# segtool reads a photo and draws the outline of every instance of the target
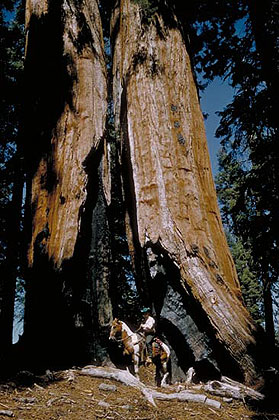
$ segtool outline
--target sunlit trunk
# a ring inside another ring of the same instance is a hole
[[[146,19],[136,3],[130,0],[121,0],[112,18],[111,30],[114,45],[113,80],[116,128],[121,131],[123,175],[127,206],[127,231],[131,250],[142,262],[135,261],[139,285],[145,292],[146,304],[152,305],[156,312],[159,329],[171,345],[176,377],[181,376],[192,364],[198,367],[207,366],[233,376],[244,379],[251,384],[257,376],[257,362],[254,358],[256,327],[243,304],[236,272],[223,230],[211,170],[202,115],[181,25],[171,9],[166,6]]]
[[[25,328],[24,339],[27,344],[29,360],[35,352],[39,363],[44,364],[48,361],[67,363],[74,356],[82,358],[86,356],[91,359],[103,357],[100,337],[111,319],[111,307],[108,292],[110,251],[106,207],[109,200],[110,185],[105,156],[107,145],[104,137],[107,111],[107,88],[103,36],[97,1],[28,0],[26,4],[26,52],[25,75],[26,79],[25,110],[25,127],[28,187],[27,194],[27,231],[32,233],[29,239]]]

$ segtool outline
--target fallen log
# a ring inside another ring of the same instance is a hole
[[[81,370],[78,374],[108,379],[112,379],[125,384],[125,385],[134,387],[140,390],[147,400],[154,406],[156,406],[154,399],[167,400],[175,400],[180,401],[200,403],[218,408],[221,408],[221,402],[209,399],[206,395],[196,393],[188,391],[184,391],[176,393],[168,394],[158,392],[146,386],[136,378],[127,370],[121,370],[114,368],[104,368],[91,366],[87,366]]]
[[[125,385],[134,387],[141,390],[146,399],[154,406],[156,406],[154,399],[148,388],[147,388],[135,377],[127,370],[122,370],[114,368],[109,367],[105,368],[91,366],[87,366],[81,370],[78,374],[86,375],[108,379],[112,379],[125,384]]]
[[[225,377],[221,377],[221,381],[216,380],[207,382],[202,388],[207,392],[217,396],[228,397],[235,399],[244,401],[248,399],[249,400],[264,400],[264,395],[238,382],[234,381],[229,378]]]
[[[190,391],[183,391],[176,393],[167,394],[158,392],[156,391],[152,391],[153,398],[154,398],[162,400],[172,400],[189,402],[193,402],[205,404],[216,408],[221,408],[221,404],[219,401],[215,400],[209,399],[206,395],[202,394],[191,393]]]

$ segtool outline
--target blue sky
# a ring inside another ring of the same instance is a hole
[[[208,118],[205,121],[205,125],[208,145],[213,173],[213,176],[215,176],[218,170],[218,166],[217,155],[220,145],[219,139],[215,138],[215,132],[219,124],[219,118],[216,114],[216,111],[221,111],[231,101],[233,94],[233,90],[226,82],[222,82],[218,77],[201,93],[201,107],[203,112],[209,114]]]

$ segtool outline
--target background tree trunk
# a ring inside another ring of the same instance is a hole
[[[265,328],[268,340],[270,346],[270,350],[274,351],[275,345],[275,331],[273,315],[273,302],[271,288],[271,283],[268,279],[264,283],[263,292],[264,308],[265,318],[264,316],[265,322]]]
[[[262,75],[269,89],[269,93],[271,100],[272,112],[274,128],[278,126],[278,120],[277,115],[279,91],[279,55],[278,51],[279,31],[278,25],[279,13],[279,4],[278,0],[268,0],[264,2],[257,0],[247,2],[249,6],[249,13],[251,21],[253,34],[255,39],[256,45],[260,60],[262,71]]]
[[[7,245],[6,259],[3,265],[2,264],[0,287],[0,331],[1,339],[0,362],[1,373],[8,371],[10,365],[9,360],[11,352],[13,337],[13,331],[14,311],[17,275],[18,275],[19,255],[20,237],[20,227],[22,220],[22,200],[24,177],[22,165],[22,156],[19,150],[14,158],[14,172],[13,195],[10,207],[8,225],[7,227],[9,235],[9,239]]]
[[[113,81],[116,127],[121,130],[124,169],[123,174],[127,205],[127,230],[131,251],[142,257],[141,266],[149,267],[141,281],[147,291],[148,304],[154,304],[159,326],[172,349],[174,377],[182,377],[189,366],[195,365],[201,376],[206,370],[217,375],[219,369],[227,375],[252,383],[257,376],[257,362],[255,358],[257,329],[243,304],[235,269],[222,227],[210,165],[203,122],[189,58],[179,22],[170,8],[162,7],[160,13],[146,19],[135,2],[128,0],[121,0],[112,18],[111,27],[114,48]],[[142,272],[137,272],[139,279]]]
[[[28,206],[27,230],[32,231],[28,248],[28,262],[26,308],[24,340],[29,360],[36,354],[37,360],[42,366],[50,361],[54,363],[72,363],[74,357],[78,360],[105,358],[101,337],[111,320],[111,307],[108,291],[110,250],[108,246],[108,224],[106,218],[106,206],[109,199],[110,185],[104,151],[107,147],[104,136],[107,110],[107,93],[106,70],[101,22],[97,1],[53,0],[28,0],[26,6],[26,62],[25,66],[26,82],[25,126],[28,188],[27,192]],[[94,331],[99,332],[93,341]],[[98,261],[98,270],[94,268]]]

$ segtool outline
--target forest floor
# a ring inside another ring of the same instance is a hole
[[[207,420],[279,420],[279,414],[271,413],[260,413],[250,408],[242,402],[233,401],[229,403],[225,402],[220,398],[211,395],[210,398],[221,402],[221,409],[214,408],[198,403],[156,400],[157,407],[152,406],[145,398],[139,390],[112,380],[91,377],[79,374],[79,370],[75,370],[71,377],[71,371],[48,372],[46,376],[36,376],[23,372],[8,382],[0,383],[0,420],[5,420],[10,417],[16,420],[111,420]],[[153,387],[154,381],[154,369],[153,365],[147,368],[142,366],[140,370],[140,379],[146,386]],[[177,391],[178,385],[173,385],[163,389],[164,393]]]

